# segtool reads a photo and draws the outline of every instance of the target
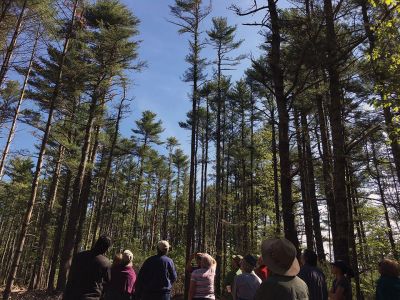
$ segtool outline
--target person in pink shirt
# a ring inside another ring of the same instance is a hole
[[[111,281],[108,287],[107,295],[106,299],[111,300],[130,300],[135,290],[136,274],[133,268],[133,253],[129,250],[125,250],[122,254],[122,259],[119,263],[113,264],[111,271]]]
[[[203,253],[201,255],[201,260],[200,269],[194,270],[191,274],[191,278],[189,290],[189,300],[215,300],[214,287],[214,281],[216,265],[216,261],[209,254]]]

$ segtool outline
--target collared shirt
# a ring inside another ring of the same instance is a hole
[[[310,300],[328,300],[327,286],[324,274],[319,268],[305,264],[301,269],[298,275],[303,281],[307,284],[309,292]]]
[[[260,278],[256,275],[254,271],[250,273],[243,273],[235,277],[234,281],[232,294],[234,300],[253,300],[256,292],[262,282]]]

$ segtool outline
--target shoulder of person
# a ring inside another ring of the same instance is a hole
[[[95,261],[102,266],[107,267],[111,267],[111,263],[109,259],[106,256],[102,255],[98,255],[95,257]]]
[[[293,282],[295,282],[302,285],[306,285],[305,281],[298,276],[295,276],[293,280],[295,281]]]

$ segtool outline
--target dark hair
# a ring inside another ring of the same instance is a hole
[[[392,277],[396,277],[400,276],[400,265],[397,261],[389,259],[383,259],[383,260],[379,262],[379,270],[381,274],[381,275],[386,276]]]
[[[111,245],[111,238],[106,235],[101,235],[96,242],[93,248],[93,251],[99,254],[103,254],[108,250]]]
[[[342,273],[348,277],[354,277],[354,272],[345,262],[341,260],[338,260],[333,263],[331,263],[331,265],[336,267],[340,269]]]
[[[317,262],[318,258],[316,253],[314,251],[307,249],[306,248],[303,252],[303,256],[305,263],[311,266],[317,266]]]

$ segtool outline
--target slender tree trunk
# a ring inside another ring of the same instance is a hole
[[[353,215],[354,209],[353,204],[355,201],[356,188],[356,184],[354,180],[353,172],[351,164],[346,166],[346,171],[347,185],[346,183],[347,194],[349,198],[348,208],[349,212],[350,219],[349,217],[349,233],[350,241],[351,249],[349,249],[351,261],[352,268],[354,272],[354,279],[356,287],[356,298],[360,300],[364,299],[361,289],[361,285],[360,276],[358,269],[358,260],[356,243],[354,231],[354,219]]]
[[[73,191],[69,216],[66,232],[63,250],[61,256],[59,274],[57,284],[57,290],[62,291],[65,287],[68,275],[68,273],[72,260],[77,233],[79,217],[80,217],[80,196],[81,194],[88,161],[89,158],[90,142],[92,138],[97,105],[99,97],[96,90],[92,96],[92,98],[89,110],[84,139],[81,154],[80,162],[73,186]]]
[[[330,96],[329,115],[332,135],[333,157],[334,166],[333,171],[333,187],[335,198],[336,218],[336,236],[337,242],[335,246],[335,258],[343,260],[348,263],[350,262],[350,255],[349,250],[350,246],[349,235],[349,222],[350,218],[348,208],[348,199],[346,193],[345,170],[346,166],[345,153],[345,136],[342,112],[343,107],[340,82],[340,77],[338,67],[338,48],[334,22],[334,15],[331,0],[324,0],[324,10],[326,26],[327,60],[326,65],[329,77],[329,86]]]
[[[171,148],[168,157],[168,173],[166,187],[166,192],[164,204],[163,218],[162,222],[161,237],[163,239],[167,239],[168,237],[168,217],[170,202],[170,194],[172,175],[172,146]]]
[[[314,250],[313,233],[313,225],[311,212],[311,208],[309,196],[309,192],[307,183],[306,179],[308,175],[306,167],[306,161],[304,147],[303,135],[299,123],[299,114],[296,108],[294,110],[294,120],[296,131],[299,168],[301,187],[301,194],[303,199],[304,224],[304,228],[306,237],[306,241],[307,249]]]
[[[279,191],[279,182],[278,167],[277,154],[276,133],[276,129],[275,124],[276,126],[275,117],[275,110],[271,108],[271,122],[270,120],[271,128],[271,132],[272,136],[271,138],[272,142],[271,147],[273,166],[274,188],[274,200],[275,222],[275,232],[277,236],[280,236],[281,232],[281,221],[280,214]]]
[[[375,177],[381,199],[382,205],[384,210],[384,214],[387,228],[387,233],[388,237],[391,247],[392,253],[395,259],[399,259],[399,256],[396,248],[396,244],[393,236],[393,232],[390,220],[387,204],[384,190],[383,185],[381,179],[381,174],[379,168],[377,156],[375,146],[373,142],[371,143],[373,164],[375,169]]]
[[[320,217],[316,194],[315,178],[313,161],[313,157],[311,147],[311,142],[309,132],[309,128],[308,123],[307,116],[303,110],[301,112],[301,124],[303,137],[304,149],[303,149],[306,161],[305,166],[306,171],[307,169],[307,175],[305,179],[307,184],[312,215],[312,219],[316,248],[319,260],[324,262],[325,258],[325,254],[323,244],[320,222],[321,222]]]
[[[62,235],[65,220],[67,213],[69,195],[70,187],[72,179],[72,172],[68,169],[65,176],[65,181],[63,193],[63,198],[61,204],[61,211],[58,218],[56,222],[57,226],[54,233],[54,237],[52,249],[52,255],[50,265],[49,277],[48,279],[47,288],[50,292],[54,290],[54,281],[57,268],[58,259],[60,250],[61,249]]]
[[[192,244],[194,236],[195,216],[194,212],[195,208],[194,195],[196,187],[195,176],[196,148],[196,132],[198,119],[197,112],[197,106],[199,94],[198,94],[199,68],[198,61],[199,63],[200,45],[199,37],[200,7],[201,1],[196,1],[194,12],[194,17],[195,19],[193,39],[193,66],[192,64],[193,72],[192,109],[191,140],[190,166],[189,181],[188,208],[188,215],[186,229],[186,236],[185,263],[187,264],[190,259],[192,248]],[[190,281],[190,274],[185,273],[185,282],[184,297],[187,298]]]
[[[0,180],[2,179],[4,172],[4,168],[9,151],[10,146],[14,135],[21,106],[24,99],[26,87],[29,79],[32,68],[33,62],[36,54],[36,50],[39,38],[40,26],[38,26],[36,33],[35,39],[32,50],[31,55],[29,62],[27,71],[25,75],[23,85],[21,91],[15,111],[12,122],[4,149],[2,155],[0,163]]]
[[[26,8],[27,6],[28,0],[24,0],[20,13],[18,17],[14,32],[9,45],[7,48],[6,53],[4,57],[0,71],[0,87],[3,85],[6,75],[8,71],[11,58],[12,55],[16,46],[17,40],[20,33]]]
[[[289,125],[288,100],[284,91],[284,76],[281,64],[281,44],[280,21],[275,0],[268,0],[268,7],[270,16],[271,28],[271,47],[269,63],[272,75],[277,106],[279,122],[279,143],[280,169],[281,175],[280,182],[282,198],[282,209],[285,237],[293,243],[300,254],[299,243],[295,221],[294,209],[294,205],[292,197],[292,185],[291,166],[290,155],[289,132]]]
[[[49,194],[46,202],[44,215],[43,216],[41,225],[41,229],[36,259],[33,271],[33,279],[30,286],[30,289],[38,289],[39,284],[43,275],[44,259],[45,259],[49,225],[53,212],[53,208],[57,195],[59,182],[59,178],[61,170],[61,163],[64,158],[64,154],[65,148],[60,144],[58,152],[58,157],[55,165]]]
[[[327,200],[327,204],[330,217],[330,227],[332,234],[332,240],[334,250],[337,242],[336,239],[336,212],[333,188],[332,168],[331,159],[332,156],[329,144],[329,137],[325,114],[323,104],[323,99],[321,95],[318,95],[316,99],[317,105],[317,118],[319,125],[321,142],[322,146],[322,151],[320,155],[322,159],[322,164],[324,183],[324,188],[325,196]]]
[[[83,184],[82,189],[79,200],[79,221],[77,229],[75,245],[74,246],[74,256],[77,252],[82,250],[82,243],[84,227],[86,221],[87,211],[88,204],[92,186],[93,174],[93,170],[92,166],[94,165],[99,145],[99,141],[100,127],[101,126],[97,125],[94,130],[95,132],[91,148],[89,152],[90,152],[88,159],[88,167],[84,176]],[[97,234],[95,232],[94,236]]]
[[[78,0],[75,0],[70,25],[64,44],[62,55],[60,60],[57,80],[50,101],[50,106],[44,134],[42,140],[37,162],[33,180],[30,198],[24,218],[22,222],[22,226],[18,240],[16,253],[13,260],[12,265],[5,289],[3,293],[3,300],[8,300],[10,296],[11,291],[19,266],[20,260],[24,247],[26,236],[36,199],[40,176],[47,143],[49,138],[52,124],[53,115],[55,108],[55,104],[59,94],[63,72],[63,67],[67,53],[68,48],[74,25],[76,9]],[[1,76],[0,78],[0,85],[1,83]]]

